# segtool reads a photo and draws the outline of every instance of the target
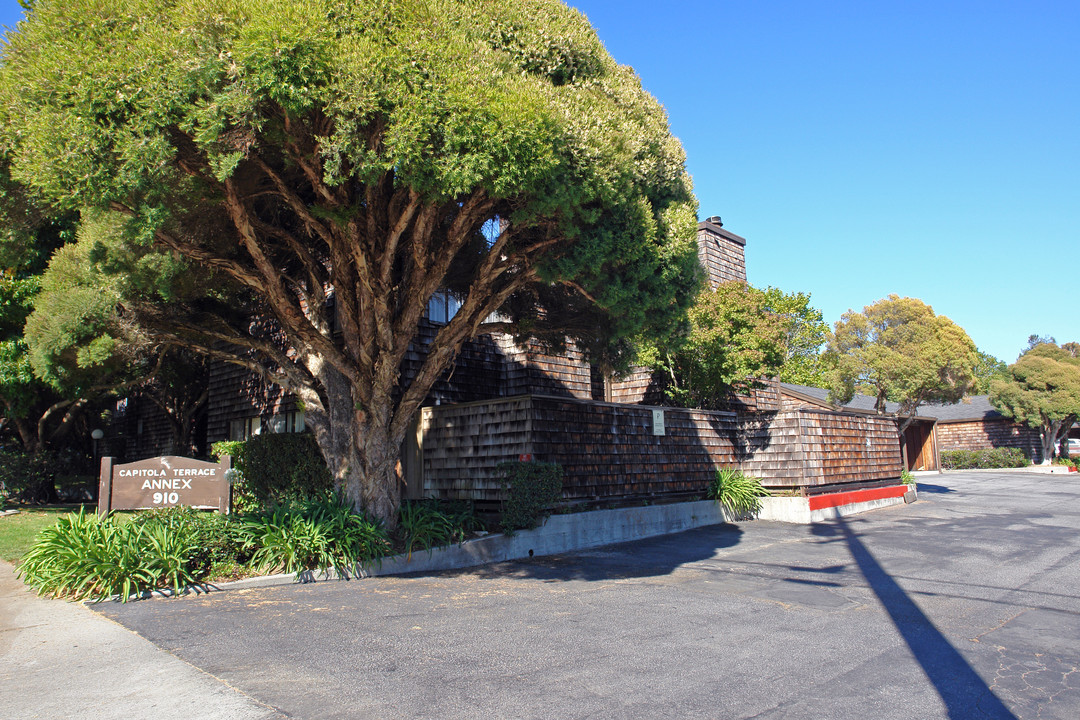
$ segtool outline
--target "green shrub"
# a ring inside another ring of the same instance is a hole
[[[260,571],[300,572],[331,568],[348,578],[357,563],[363,564],[380,559],[388,553],[390,546],[389,537],[379,521],[364,514],[356,514],[338,495],[327,495],[317,499],[277,506],[262,514],[245,518],[242,527],[246,547],[251,553],[251,564]]]
[[[405,501],[399,511],[398,531],[406,552],[410,555],[417,547],[430,551],[434,547],[463,542],[469,532],[481,526],[474,513],[470,502],[446,502],[434,498],[418,501]]]
[[[0,504],[13,502],[35,504],[54,502],[58,499],[57,484],[70,483],[73,478],[86,471],[88,460],[71,449],[59,452],[45,451],[35,454],[27,453],[20,448],[0,447]]]
[[[527,462],[501,462],[497,467],[498,472],[502,474],[502,493],[501,526],[505,534],[512,535],[517,529],[531,529],[539,524],[552,504],[558,500],[562,492],[562,468],[558,464],[531,461]]]
[[[902,484],[909,485],[915,485],[916,483],[915,479],[911,472],[906,469],[903,469],[900,477]]]
[[[1030,463],[1021,449],[1001,447],[1001,448],[974,450],[949,450],[941,452],[941,461],[944,469],[983,469],[1025,467]]]
[[[198,537],[191,527],[182,523],[172,523],[158,518],[140,522],[122,522],[113,516],[103,517],[81,510],[63,517],[54,525],[42,531],[35,543],[24,557],[17,571],[18,576],[41,594],[76,599],[93,598],[96,602],[116,594],[125,602],[132,595],[151,589],[171,587],[178,593],[197,579],[190,562],[198,550]]]
[[[760,479],[752,476],[744,475],[738,468],[718,468],[707,493],[709,497],[720,503],[739,516],[753,516],[760,512],[761,508],[760,498],[769,496],[769,492],[762,486]]]
[[[273,506],[305,501],[325,494],[333,490],[333,479],[325,463],[314,437],[311,433],[280,433],[256,435],[244,441],[226,441],[214,443],[211,450],[216,457],[227,454],[232,457],[233,508],[235,512],[242,513],[266,509]]]

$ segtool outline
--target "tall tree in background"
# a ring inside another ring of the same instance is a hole
[[[402,441],[420,405],[462,347],[497,310],[515,335],[575,341],[590,357],[617,368],[629,336],[663,334],[680,320],[697,289],[696,208],[681,146],[670,134],[665,113],[630,69],[613,62],[582,15],[553,0],[469,2],[449,0],[268,0],[78,3],[39,0],[5,47],[0,74],[0,150],[16,179],[56,204],[122,218],[118,229],[89,248],[93,272],[114,277],[121,313],[150,337],[249,368],[297,395],[333,475],[351,499],[391,523],[400,498],[395,466]],[[444,287],[461,299],[460,311],[426,344],[417,333],[430,297]],[[401,372],[410,349],[424,358],[415,371]]]
[[[827,381],[828,363],[824,350],[829,334],[829,328],[820,310],[810,306],[810,294],[799,292],[785,293],[776,287],[769,287],[764,291],[765,309],[785,319],[787,323],[784,342],[784,359],[777,376],[783,382],[819,387]]]
[[[1053,343],[1040,343],[1023,353],[1014,364],[1009,366],[1009,378],[992,381],[990,397],[992,404],[1005,416],[1039,430],[1041,439],[1043,464],[1049,464],[1054,452],[1055,444],[1065,438],[1080,414],[1080,360],[1074,352]],[[1076,346],[1074,342],[1065,346]]]
[[[874,397],[877,412],[884,413],[887,400],[900,403],[899,414],[904,417],[900,428],[901,434],[910,425],[919,406],[928,403],[947,403],[959,401],[972,385],[977,356],[974,344],[964,330],[944,316],[935,315],[931,307],[919,300],[891,295],[857,312],[848,310],[836,324],[827,349],[835,357],[836,367],[830,374],[830,401],[847,403],[857,391]]]
[[[737,280],[720,284],[715,291],[704,289],[697,297],[689,312],[689,328],[686,334],[657,345],[646,344],[641,351],[640,360],[662,373],[667,383],[667,395],[677,406],[710,409],[727,408],[734,391],[754,384],[758,379],[776,376],[784,362],[784,354],[792,323],[788,317],[772,311],[768,294]]]
[[[1027,342],[1027,346],[1024,351],[1025,352],[1029,351],[1042,344],[1047,344],[1056,345],[1057,343],[1056,339],[1052,336],[1048,335],[1040,335],[1033,333],[1029,335]]]
[[[13,431],[24,451],[35,455],[51,442],[62,440],[73,426],[80,405],[78,396],[58,391],[34,375],[31,360],[31,351],[23,336],[23,327],[41,290],[43,273],[51,252],[73,238],[76,216],[72,213],[53,215],[30,199],[19,185],[11,181],[8,166],[0,160],[0,416],[0,429]]]
[[[977,360],[974,370],[974,384],[973,391],[980,395],[988,395],[994,379],[1008,379],[1008,367],[1005,362],[988,353],[976,350]]]

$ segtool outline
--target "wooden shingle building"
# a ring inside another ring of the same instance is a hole
[[[495,332],[481,335],[463,347],[454,367],[433,389],[416,420],[416,429],[402,450],[406,497],[438,496],[493,501],[498,494],[495,466],[504,461],[528,458],[562,464],[566,503],[602,503],[701,497],[718,467],[736,466],[763,479],[768,487],[804,494],[894,484],[901,471],[901,451],[894,420],[830,408],[784,405],[777,383],[748,393],[723,412],[662,407],[663,393],[650,372],[642,369],[621,378],[605,377],[572,347],[560,354],[548,354],[537,344],[518,345],[507,335]],[[238,367],[217,363],[210,369],[208,401],[197,450],[205,453],[212,442],[270,432],[303,432],[303,413],[289,395]],[[130,460],[172,452],[156,409],[135,397],[127,399],[108,440],[108,453]],[[711,217],[698,224],[699,258],[712,288],[725,281],[746,281],[745,239],[725,229],[719,217]],[[457,311],[454,297],[438,292],[431,300],[421,330],[432,334]]]

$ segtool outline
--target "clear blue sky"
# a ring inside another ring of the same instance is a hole
[[[994,2],[843,0],[681,2],[577,0],[572,3],[589,17],[612,56],[636,69],[645,87],[667,107],[673,132],[683,141],[703,217],[720,214],[727,229],[746,237],[749,282],[808,292],[830,322],[892,293],[921,299],[965,328],[980,348],[1012,363],[1031,333],[1054,335],[1060,343],[1080,339],[1080,308],[1076,302],[1080,273],[1080,2]]]
[[[726,228],[746,238],[749,282],[808,292],[829,321],[893,293],[920,298],[965,328],[980,348],[1012,363],[1032,332],[1080,342],[1080,309],[1077,302],[1080,252],[1080,2],[908,1],[873,0],[658,2],[654,0],[576,0],[570,3],[586,13],[614,58],[638,71],[645,87],[667,107],[673,132],[684,142],[702,216],[721,215]],[[12,26],[22,13],[16,1],[0,0],[0,24]]]

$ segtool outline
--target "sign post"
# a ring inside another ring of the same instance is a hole
[[[229,513],[230,483],[227,473],[231,467],[231,456],[223,456],[219,464],[175,456],[163,456],[115,466],[113,457],[102,457],[100,470],[98,512],[103,515],[115,510],[148,509],[179,506],[185,506],[201,509],[216,509],[223,513]]]

